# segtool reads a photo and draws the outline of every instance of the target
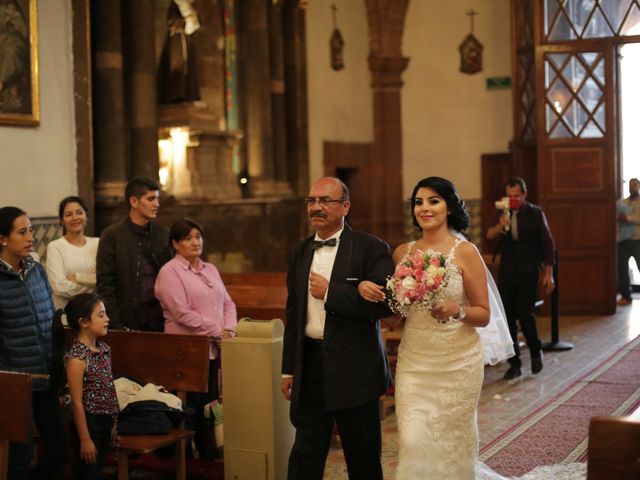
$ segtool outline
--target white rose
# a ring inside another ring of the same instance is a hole
[[[417,283],[415,279],[411,277],[407,277],[403,279],[402,284],[403,287],[408,290],[414,290],[417,285]]]

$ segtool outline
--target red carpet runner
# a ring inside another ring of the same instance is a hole
[[[515,424],[502,434],[484,446],[480,453],[481,459],[497,472],[509,476],[517,476],[525,474],[537,466],[586,461],[589,419],[594,416],[628,414],[640,405],[640,337],[637,337],[548,402]]]

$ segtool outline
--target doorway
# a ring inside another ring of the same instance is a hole
[[[640,137],[637,133],[640,129],[640,90],[638,86],[640,82],[640,43],[626,43],[619,48],[619,70],[620,140],[620,159],[621,199],[629,195],[629,182],[631,178],[640,178]],[[631,282],[634,291],[640,291],[640,277],[639,266],[630,258],[629,266],[631,273]],[[636,35],[640,34],[640,24],[638,24],[629,32]]]

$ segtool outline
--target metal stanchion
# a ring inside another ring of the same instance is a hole
[[[559,340],[559,293],[558,266],[558,253],[556,249],[554,253],[553,276],[555,287],[551,295],[551,342],[542,342],[542,349],[545,351],[563,351],[573,349],[573,343],[562,341]]]

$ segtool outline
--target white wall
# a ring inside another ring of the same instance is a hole
[[[452,179],[463,198],[481,198],[480,155],[484,153],[506,152],[512,136],[512,90],[486,90],[486,77],[511,76],[509,0],[471,0],[465,1],[411,0],[407,14],[402,53],[411,59],[404,76],[405,84],[402,92],[403,126],[403,189],[405,197],[409,196],[416,182],[425,176],[436,175]],[[483,71],[472,75],[459,73],[460,59],[458,47],[470,31],[469,17],[464,14],[472,8],[479,13],[474,22],[474,35],[483,45]]]
[[[306,19],[308,78],[310,181],[314,181],[323,174],[323,141],[368,142],[373,141],[373,115],[371,81],[367,60],[369,52],[368,28],[364,0],[312,0],[307,3]],[[344,56],[345,68],[339,71],[331,70],[329,42],[333,29],[331,6],[334,2],[337,7],[337,24],[345,41]]]
[[[38,2],[40,108],[41,122],[38,127],[14,127],[0,124],[0,206],[15,205],[27,211],[31,217],[57,216],[57,207],[60,200],[65,196],[77,193],[75,132],[73,91],[71,37],[71,9],[69,0],[42,0]]]

